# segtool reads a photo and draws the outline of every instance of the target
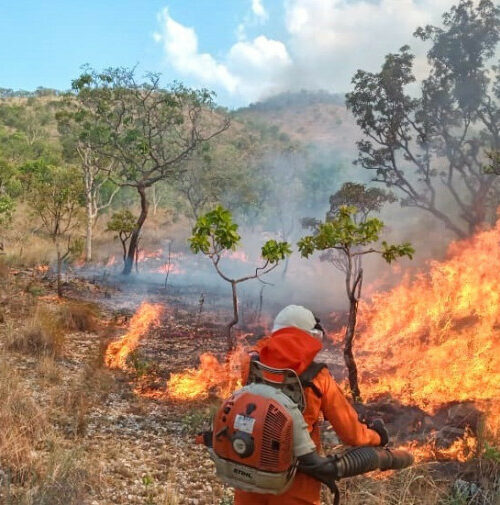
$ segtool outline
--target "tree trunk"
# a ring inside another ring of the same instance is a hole
[[[56,240],[57,265],[56,269],[57,287],[57,294],[59,298],[63,298],[62,284],[61,279],[62,259],[59,244]]]
[[[87,263],[91,262],[92,258],[92,242],[93,236],[94,218],[90,202],[87,202],[87,220],[86,233],[85,254],[85,258]]]
[[[344,359],[348,372],[349,384],[352,395],[355,402],[361,402],[361,397],[358,380],[358,373],[352,349],[357,319],[358,301],[355,297],[350,297],[350,305],[348,322],[345,335],[344,350]]]
[[[238,323],[239,319],[238,309],[237,286],[236,282],[231,281],[232,292],[233,310],[233,320],[228,324],[227,329],[227,339],[228,351],[232,351],[235,347],[235,341],[234,336],[232,332],[232,328]]]
[[[139,193],[141,201],[141,212],[137,222],[136,227],[131,236],[127,255],[123,271],[123,275],[130,275],[133,267],[139,240],[140,233],[143,225],[147,217],[148,213],[148,203],[145,191],[145,187],[141,186],[138,186],[137,189]]]

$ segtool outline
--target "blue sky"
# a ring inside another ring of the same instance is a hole
[[[358,68],[375,69],[387,52],[398,49],[403,43],[412,42],[410,34],[419,23],[439,22],[439,15],[451,5],[452,0],[107,0],[0,0],[0,87],[32,90],[39,86],[67,89],[83,64],[88,63],[97,69],[109,66],[133,66],[139,63],[139,71],[161,71],[166,82],[176,79],[195,87],[207,87],[216,91],[222,104],[233,106],[243,105],[267,95],[289,89],[325,89],[340,93],[347,89],[353,72]]]

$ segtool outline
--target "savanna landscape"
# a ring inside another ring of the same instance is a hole
[[[274,316],[289,303],[305,305],[319,316],[326,333],[318,360],[325,363],[362,420],[383,419],[389,433],[390,446],[411,452],[415,464],[401,471],[375,472],[339,481],[341,503],[356,505],[498,505],[500,498],[500,71],[499,59],[500,8],[489,0],[460,0],[440,11],[435,23],[413,28],[410,39],[425,44],[424,57],[407,44],[377,59],[375,69],[351,72],[349,89],[281,86],[244,103],[225,105],[211,89],[211,81],[197,85],[131,66],[82,66],[61,89],[0,87],[0,503],[7,505],[232,505],[233,489],[218,478],[207,450],[194,440],[210,423],[221,402],[242,386],[242,372],[251,349],[272,330]],[[323,452],[334,453],[341,443],[329,423],[320,421]],[[332,505],[332,495],[324,486],[321,503]],[[254,16],[263,17],[263,3],[253,2]],[[165,10],[166,27],[178,29]]]

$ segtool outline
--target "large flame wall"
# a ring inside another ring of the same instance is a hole
[[[406,404],[416,404],[426,409],[452,401],[499,401],[500,395],[500,221],[494,229],[481,232],[470,239],[450,244],[447,261],[432,262],[428,273],[419,275],[412,281],[408,278],[390,292],[374,295],[370,303],[360,306],[360,336],[357,343],[359,369],[364,372],[363,391],[370,396],[388,392]],[[498,411],[498,402],[494,408]]]

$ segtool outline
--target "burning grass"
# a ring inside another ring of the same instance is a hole
[[[132,318],[130,324],[128,332],[118,340],[110,343],[106,351],[105,358],[105,362],[108,367],[125,370],[129,368],[127,364],[127,358],[137,347],[142,338],[144,338],[151,325],[158,324],[163,308],[161,304],[150,304],[145,302],[139,308]]]
[[[198,368],[194,369],[189,369],[183,372],[172,374],[167,384],[167,393],[170,398],[177,400],[196,400],[208,398],[211,394],[215,394],[220,398],[224,398],[242,385],[242,369],[248,357],[243,347],[239,347],[229,354],[226,360],[221,362],[211,353],[205,353],[200,356],[200,364]]]

